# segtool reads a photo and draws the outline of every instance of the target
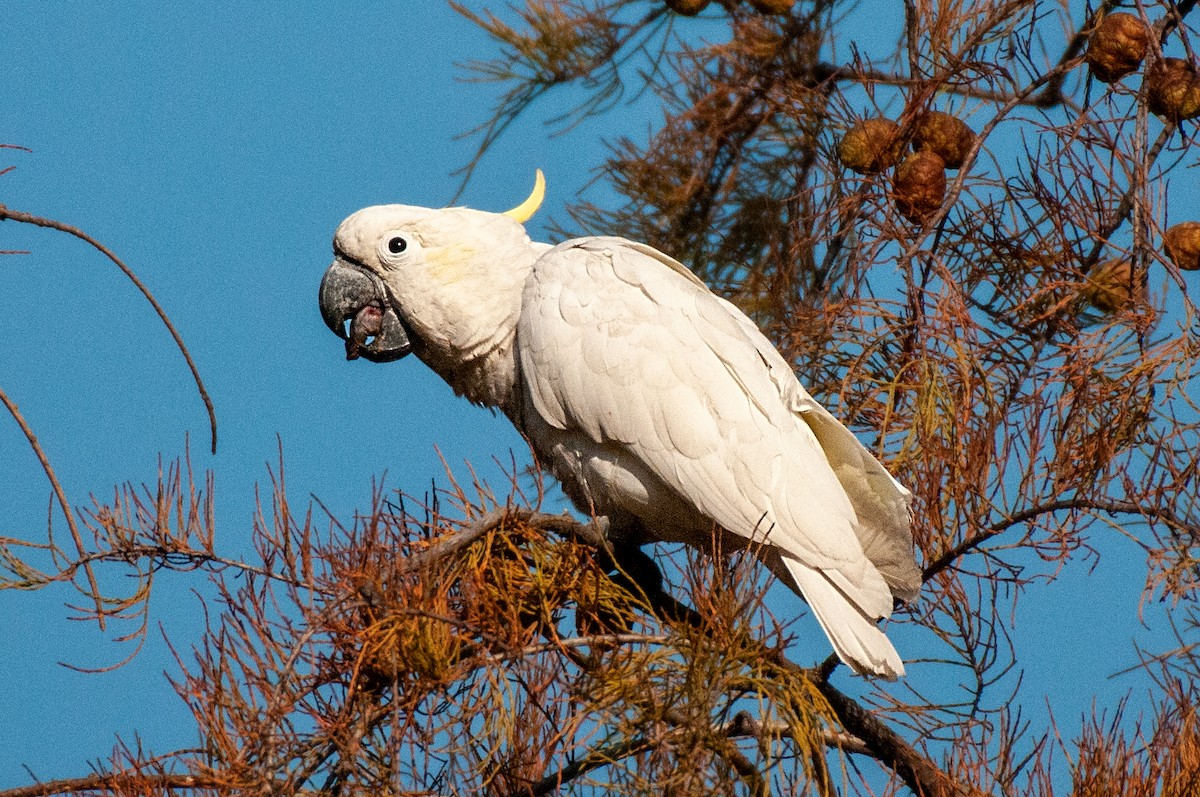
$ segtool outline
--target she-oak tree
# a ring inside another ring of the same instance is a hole
[[[676,552],[636,572],[616,571],[590,523],[542,512],[539,474],[514,473],[508,495],[452,480],[428,501],[375,490],[369,511],[347,522],[288,506],[281,467],[255,529],[257,561],[230,561],[215,544],[210,487],[184,467],[169,468],[151,489],[128,489],[79,517],[71,551],[54,549],[53,568],[36,568],[47,545],[3,539],[7,587],[72,581],[89,597],[97,620],[143,628],[158,570],[204,570],[214,583],[207,635],[180,649],[176,688],[196,716],[198,747],[161,756],[126,748],[103,773],[0,792],[0,797],[56,793],[605,794],[1040,794],[1111,795],[1193,794],[1200,790],[1200,653],[1197,649],[1200,411],[1195,404],[1200,328],[1193,300],[1200,228],[1174,192],[1188,186],[1200,96],[1189,23],[1194,3],[906,2],[896,40],[880,51],[854,38],[865,7],[823,0],[530,0],[500,16],[458,7],[494,37],[498,55],[471,68],[504,87],[479,152],[546,93],[573,83],[583,99],[573,117],[621,114],[623,97],[653,91],[665,114],[645,143],[618,138],[598,176],[624,198],[617,206],[574,205],[570,232],[623,234],[672,254],[757,319],[816,393],[913,489],[925,584],[920,599],[892,621],[924,628],[933,657],[910,665],[943,670],[940,693],[849,680],[835,661],[797,663],[788,656],[793,629],[774,618],[759,573],[747,559]],[[1153,690],[1156,710],[1133,730],[1118,717],[1098,718],[1072,741],[1026,723],[1010,700],[1021,667],[1005,621],[1064,567],[1080,568],[1103,535],[1125,534],[1145,550],[1145,597],[1165,601],[1180,638],[1175,650],[1145,652],[1137,688]],[[90,572],[99,567],[131,568],[140,578],[130,595],[101,595]],[[0,218],[39,223],[26,214],[0,209]]]

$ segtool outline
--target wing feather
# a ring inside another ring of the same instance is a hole
[[[645,465],[655,476],[707,518],[731,532],[756,541],[766,537],[779,554],[823,575],[831,589],[870,618],[890,614],[893,592],[864,552],[856,506],[865,506],[875,515],[865,525],[883,530],[866,542],[878,548],[901,548],[908,532],[908,495],[856,439],[804,391],[780,355],[742,312],[713,294],[683,266],[648,247],[619,239],[589,238],[562,243],[538,259],[526,289],[518,334],[522,373],[536,412],[555,429],[583,431],[597,446],[615,446]]]

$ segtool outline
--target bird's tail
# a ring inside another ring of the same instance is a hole
[[[859,674],[868,674],[894,680],[905,675],[905,669],[899,654],[882,630],[819,571],[787,557],[783,557],[783,562],[831,643],[839,658]]]

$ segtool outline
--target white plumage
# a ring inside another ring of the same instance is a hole
[[[647,246],[619,238],[581,238],[552,247],[530,242],[517,218],[462,209],[434,210],[394,205],[363,209],[343,222],[335,238],[336,259],[322,284],[321,304],[327,322],[343,335],[346,319],[364,330],[349,336],[347,353],[382,360],[400,357],[410,348],[464,396],[507,413],[582,511],[609,518],[610,527],[630,536],[709,545],[717,526],[727,547],[748,545],[774,573],[806,599],[840,658],[858,672],[894,678],[905,673],[900,657],[875,622],[890,615],[894,598],[912,600],[921,585],[910,532],[910,496],[850,432],[805,392],[782,357],[743,312],[711,292],[683,265]],[[394,311],[400,323],[399,343],[388,339],[388,313]]]

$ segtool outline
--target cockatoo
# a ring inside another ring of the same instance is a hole
[[[840,659],[857,672],[893,679],[904,674],[902,659],[876,622],[890,616],[894,599],[915,599],[921,583],[911,535],[911,497],[854,435],[806,392],[782,356],[744,313],[711,291],[682,264],[649,246],[617,237],[583,237],[553,245],[531,241],[523,226],[543,201],[544,182],[540,170],[530,199],[502,215],[459,207],[442,209],[387,204],[362,209],[341,222],[333,239],[334,259],[320,283],[320,310],[327,325],[345,341],[347,357],[387,363],[413,353],[463,397],[506,414],[581,511],[603,519],[616,543],[637,545],[655,540],[748,549],[808,603]]]

